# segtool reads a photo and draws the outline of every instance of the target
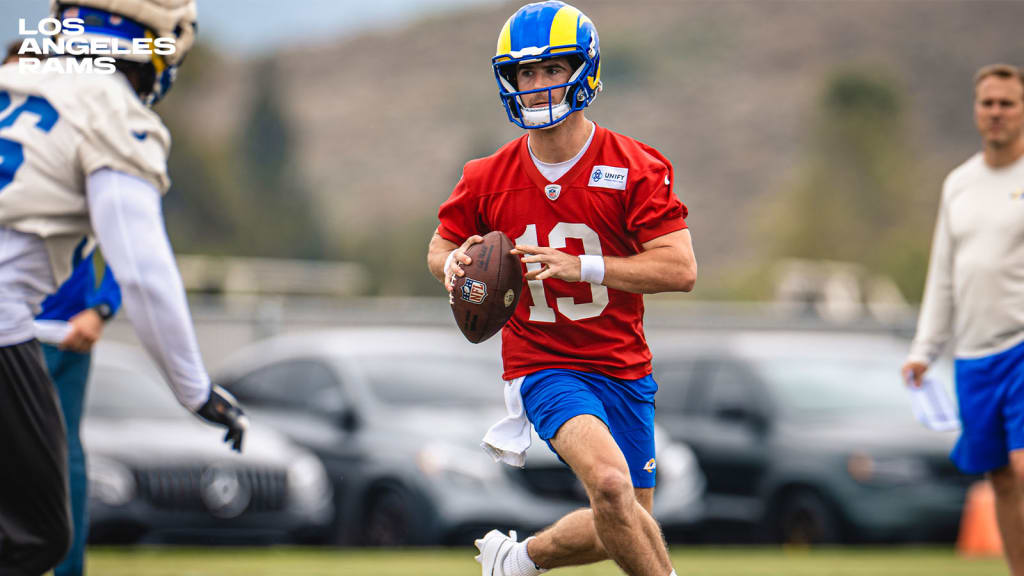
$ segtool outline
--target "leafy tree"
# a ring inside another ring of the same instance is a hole
[[[256,65],[251,108],[240,138],[224,143],[205,141],[195,136],[194,120],[187,107],[176,106],[173,101],[161,105],[161,113],[175,138],[168,165],[174,188],[164,202],[170,236],[178,251],[267,257],[318,258],[330,252],[313,218],[308,195],[293,159],[294,138],[282,108],[273,61],[267,60]],[[207,71],[216,68],[215,55],[200,45],[189,56],[189,65],[176,83],[174,96],[181,102],[198,96],[189,93]]]
[[[929,238],[927,221],[931,214],[923,215],[915,211],[914,156],[909,149],[903,100],[895,84],[877,72],[841,71],[828,78],[812,128],[811,145],[796,185],[782,198],[769,225],[777,238],[775,255],[859,262],[871,271],[893,277],[905,295],[919,294],[925,271]]]
[[[239,239],[250,255],[280,257],[320,258],[326,254],[325,240],[314,219],[309,197],[293,157],[294,141],[286,118],[284,114],[273,60],[265,60],[257,65],[255,72],[254,100],[239,143],[241,176],[245,189],[247,224]]]

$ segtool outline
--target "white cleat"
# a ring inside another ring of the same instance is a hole
[[[475,540],[475,545],[481,553],[474,558],[482,567],[482,576],[506,576],[503,566],[504,560],[517,542],[517,534],[513,529],[507,536],[496,530],[492,530],[481,539]]]

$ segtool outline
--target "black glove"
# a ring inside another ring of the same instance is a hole
[[[233,450],[241,453],[243,437],[248,427],[248,419],[245,415],[243,410],[237,401],[228,391],[217,385],[212,385],[209,398],[205,404],[197,410],[196,414],[210,423],[227,428],[224,441],[230,444]]]

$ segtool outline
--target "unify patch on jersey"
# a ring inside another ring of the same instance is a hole
[[[589,185],[593,187],[601,187],[621,190],[625,190],[627,181],[628,172],[628,168],[605,166],[594,166],[589,181]]]

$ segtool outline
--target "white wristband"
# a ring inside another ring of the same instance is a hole
[[[455,251],[456,250],[452,250],[447,257],[443,269],[443,276],[447,278],[450,274],[450,266],[453,260]]]
[[[581,281],[600,285],[603,281],[605,270],[605,265],[603,256],[595,255],[579,255],[580,263],[580,271]]]

